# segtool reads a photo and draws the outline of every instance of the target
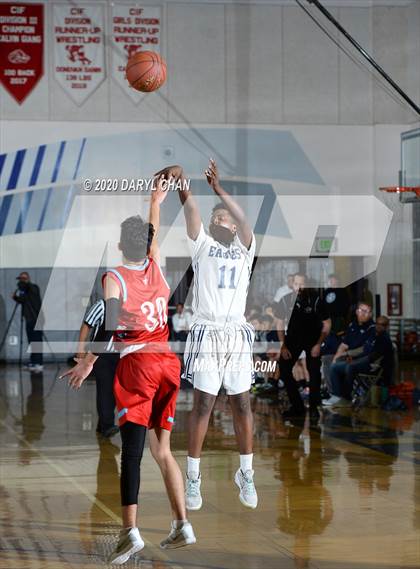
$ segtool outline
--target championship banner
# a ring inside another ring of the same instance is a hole
[[[64,90],[77,105],[81,106],[105,79],[104,21],[104,5],[81,4],[77,6],[70,3],[68,4],[53,4],[53,13],[54,55],[54,70],[55,78]]]
[[[145,50],[160,52],[161,15],[161,11],[160,7],[114,4],[112,7],[111,38],[112,36],[112,76],[126,94],[130,97],[133,102],[137,103],[143,98],[143,94],[130,87],[125,77],[125,70],[127,61],[136,51]]]
[[[0,3],[0,58],[1,62],[0,73],[0,81],[13,98],[20,104],[25,100],[43,75],[44,23],[44,9],[42,4],[28,4]]]

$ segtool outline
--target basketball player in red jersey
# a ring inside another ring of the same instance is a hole
[[[68,376],[71,387],[78,389],[90,372],[99,352],[107,345],[112,337],[118,342],[121,354],[114,382],[114,388],[122,441],[121,472],[121,497],[123,524],[118,545],[108,561],[114,564],[122,564],[145,546],[137,527],[137,504],[140,480],[140,464],[145,443],[146,431],[150,428],[150,449],[162,472],[173,514],[171,533],[161,544],[161,548],[174,548],[195,543],[196,539],[191,525],[186,518],[183,478],[180,469],[171,452],[170,445],[170,434],[174,420],[176,400],[180,383],[180,366],[179,361],[168,345],[168,311],[169,287],[160,269],[157,236],[160,208],[166,194],[162,187],[162,177],[152,193],[149,224],[137,216],[130,217],[121,224],[121,235],[119,247],[123,254],[124,265],[107,271],[103,278],[104,296],[106,303],[105,324],[97,334],[94,349],[73,368],[60,377]]]

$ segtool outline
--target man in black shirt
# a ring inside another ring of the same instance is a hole
[[[331,331],[322,348],[322,355],[335,353],[340,343],[340,336],[344,334],[347,326],[350,309],[350,299],[345,289],[339,287],[338,277],[334,274],[330,274],[328,280],[328,288],[324,290],[323,298],[327,309],[331,319]]]
[[[274,314],[278,320],[278,336],[282,345],[280,353],[280,377],[286,387],[291,406],[286,415],[291,416],[305,415],[305,408],[297,384],[293,377],[292,370],[302,351],[306,353],[306,363],[310,378],[310,410],[313,417],[318,416],[318,406],[321,402],[320,392],[321,380],[321,374],[320,370],[321,362],[320,355],[321,345],[330,330],[331,322],[323,302],[317,292],[306,288],[306,276],[298,273],[294,276],[293,285],[293,292],[283,297],[274,309]]]
[[[36,284],[32,283],[30,279],[29,273],[25,271],[20,273],[17,279],[17,289],[12,297],[16,302],[22,305],[22,311],[26,324],[26,331],[29,345],[33,342],[41,343],[43,338],[43,334],[42,330],[35,330],[35,326],[37,322],[41,309],[42,303],[39,288]],[[29,371],[39,373],[43,371],[43,356],[41,348],[36,352],[32,349],[28,366],[26,366]]]

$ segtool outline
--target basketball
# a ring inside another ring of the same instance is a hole
[[[160,88],[166,80],[166,63],[162,57],[157,53],[152,51],[139,51],[129,58],[126,68],[126,77],[131,86],[138,91],[143,92],[151,92]]]

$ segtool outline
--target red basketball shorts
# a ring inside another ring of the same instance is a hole
[[[177,397],[180,385],[180,362],[173,352],[157,353],[137,351],[128,354],[121,358],[118,364],[114,381],[114,391],[120,426],[128,421],[151,428],[159,427],[171,431],[174,421]]]

